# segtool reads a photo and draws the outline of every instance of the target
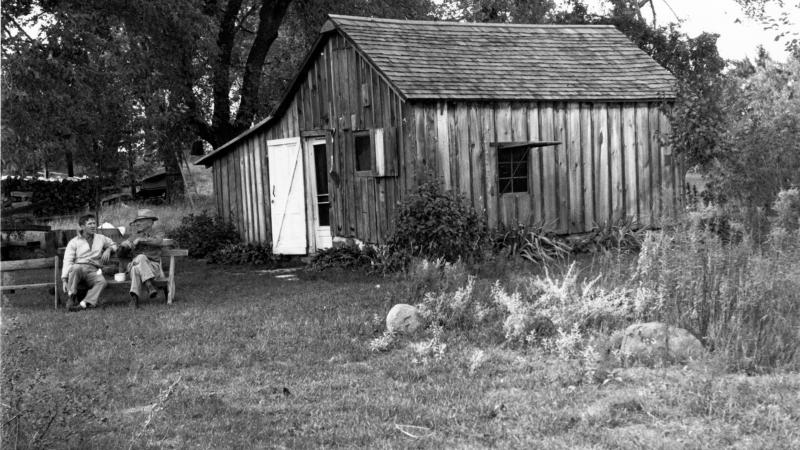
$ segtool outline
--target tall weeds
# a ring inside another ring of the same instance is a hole
[[[649,231],[643,238],[638,256],[621,250],[596,253],[592,263],[544,266],[543,273],[519,272],[506,276],[504,282],[471,277],[463,264],[424,263],[407,273],[416,298],[424,298],[419,306],[428,320],[450,330],[484,339],[488,336],[499,336],[504,343],[516,346],[539,345],[555,348],[560,355],[590,350],[592,336],[606,337],[632,323],[658,321],[686,329],[701,339],[714,356],[734,371],[764,371],[776,368],[800,370],[800,232],[794,198],[782,198],[783,212],[771,219],[772,227],[763,243],[755,240],[747,233],[720,233],[721,228],[700,214],[687,216],[681,223],[659,231]]]
[[[800,355],[797,350],[800,340],[800,252],[791,242],[800,240],[800,234],[785,232],[781,240],[757,247],[747,238],[737,243],[723,244],[716,234],[690,221],[686,226],[667,232],[650,233],[644,241],[632,283],[656,293],[644,309],[644,319],[662,321],[688,329],[704,340],[707,346],[726,361],[732,368],[749,370],[780,366],[800,368]]]

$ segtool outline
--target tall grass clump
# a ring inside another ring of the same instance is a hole
[[[756,245],[745,235],[741,241],[725,243],[715,230],[708,229],[697,217],[690,216],[686,224],[672,230],[649,233],[643,244],[637,263],[634,284],[654,294],[642,306],[642,317],[646,320],[657,320],[685,328],[698,336],[734,370],[763,370],[777,367],[800,368],[800,288],[800,233],[773,226],[773,238],[763,245]]]

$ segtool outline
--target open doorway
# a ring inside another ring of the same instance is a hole
[[[310,252],[332,247],[331,221],[330,220],[331,198],[329,190],[328,177],[327,145],[325,137],[313,137],[305,140],[305,157],[307,169],[308,203],[309,233],[313,241],[309,247]]]

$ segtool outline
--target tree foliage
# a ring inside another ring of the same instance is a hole
[[[94,14],[77,12],[73,14],[52,17],[53,23],[48,29],[47,40],[19,39],[4,43],[3,64],[3,134],[4,162],[10,162],[19,168],[25,168],[37,160],[52,161],[59,152],[74,154],[86,167],[95,168],[116,169],[117,149],[129,140],[134,118],[133,104],[129,101],[129,86],[125,81],[127,65],[122,55],[124,39],[105,18]]]
[[[72,157],[90,173],[118,179],[123,169],[130,171],[143,153],[158,153],[169,171],[177,172],[178,168],[174,143],[181,142],[182,133],[175,112],[181,92],[168,82],[172,75],[186,69],[175,63],[182,51],[191,55],[198,33],[183,33],[201,22],[190,10],[168,7],[188,4],[189,0],[137,2],[134,10],[130,1],[31,1],[8,5],[3,3],[3,22],[17,24],[16,32],[4,28],[3,66],[4,98],[3,130],[4,162],[15,159],[27,161],[33,153],[52,160],[64,153],[69,161]],[[175,35],[163,39],[144,32]],[[29,28],[40,28],[36,37],[27,33]]]
[[[361,14],[401,18],[423,18],[433,10],[431,0],[342,0],[145,0],[134,2],[123,0],[26,0],[2,3],[4,44],[3,59],[4,100],[3,145],[20,167],[54,159],[60,150],[69,150],[96,163],[97,152],[107,149],[110,156],[123,147],[158,154],[168,172],[178,172],[179,151],[201,138],[216,148],[266,116],[279,100],[328,13]],[[26,30],[39,27],[40,35],[30,36]]]
[[[755,65],[745,60],[736,70],[732,71],[723,94],[726,127],[721,139],[719,155],[711,172],[716,193],[750,206],[768,206],[780,191],[800,185],[800,59],[791,59],[784,63],[775,62],[762,53]]]
[[[555,1],[551,0],[453,0],[448,2],[441,2],[437,9],[437,16],[446,20],[468,21],[472,22],[527,23],[544,23],[553,12],[556,6]]]
[[[775,32],[775,41],[783,41],[787,52],[794,55],[796,57],[800,57],[800,24],[794,23],[788,10],[794,8],[800,11],[800,1],[794,0],[736,0],[748,16],[761,22],[767,30],[771,30]]]

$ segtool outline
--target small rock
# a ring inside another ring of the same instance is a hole
[[[704,349],[700,341],[687,330],[658,322],[651,322],[631,325],[624,332],[620,346],[620,355],[627,361],[635,361],[647,364],[659,362],[666,363],[683,362],[701,357],[704,353]]]
[[[414,306],[406,304],[397,304],[391,308],[386,318],[386,327],[389,332],[407,334],[413,333],[419,329],[422,325],[422,319],[418,311]]]

